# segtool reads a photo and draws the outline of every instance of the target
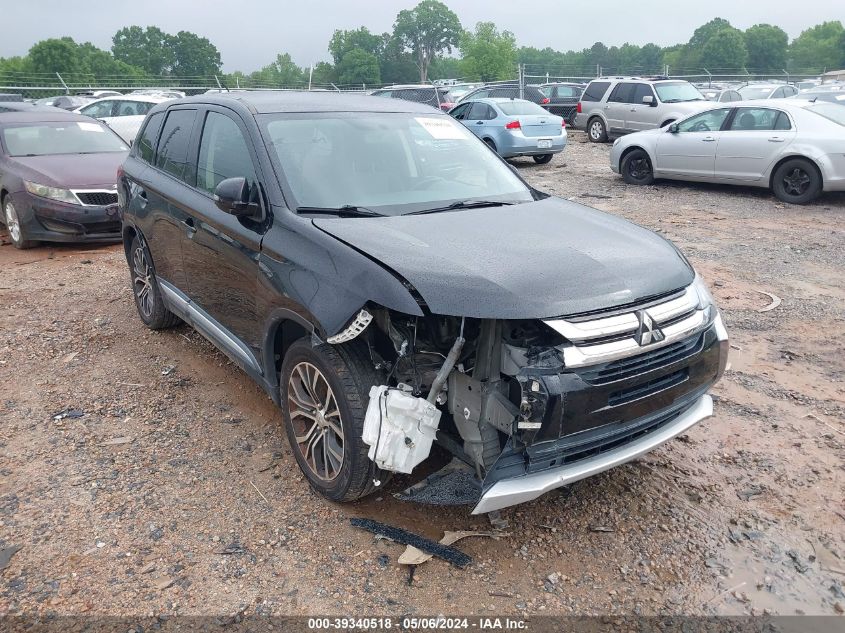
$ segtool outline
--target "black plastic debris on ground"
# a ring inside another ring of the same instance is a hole
[[[397,527],[387,525],[370,519],[360,518],[352,518],[350,521],[352,526],[367,530],[375,534],[380,535],[403,545],[410,545],[422,551],[438,557],[462,569],[471,563],[472,558],[456,548],[444,545]]]
[[[445,468],[436,472],[417,484],[393,496],[400,500],[423,504],[447,506],[458,505],[476,505],[481,497],[481,485],[474,473],[470,469]]]
[[[83,417],[86,414],[80,409],[69,408],[55,413],[51,416],[53,420],[61,420],[67,418],[75,419]]]

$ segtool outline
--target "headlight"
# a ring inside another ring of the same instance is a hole
[[[712,296],[706,284],[700,275],[696,273],[692,286],[698,298],[698,310],[706,310],[706,322],[708,327],[718,315],[718,309]]]
[[[80,201],[71,191],[64,189],[56,188],[29,181],[24,181],[25,188],[30,193],[37,196],[70,204],[80,205]]]

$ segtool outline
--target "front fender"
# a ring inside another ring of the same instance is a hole
[[[312,324],[314,332],[323,339],[340,331],[365,303],[370,302],[407,314],[419,316],[423,314],[420,305],[414,298],[412,286],[398,275],[357,250],[315,227],[309,219],[297,217],[287,211],[282,211],[288,215],[283,223],[276,222],[264,237],[259,263],[260,283],[269,286],[267,296],[272,297],[270,305],[265,306],[265,315],[280,310],[293,312]]]

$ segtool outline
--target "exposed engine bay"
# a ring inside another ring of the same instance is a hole
[[[563,367],[563,356],[558,348],[565,340],[540,321],[485,320],[435,316],[410,317],[379,308],[373,311],[372,325],[363,333],[375,367],[385,373],[387,384],[373,388],[365,422],[364,441],[371,446],[370,456],[382,469],[408,473],[428,456],[434,433],[440,444],[475,469],[481,481],[499,457],[509,437],[518,446],[530,443],[541,426],[548,398],[542,378],[544,373],[558,373]]]

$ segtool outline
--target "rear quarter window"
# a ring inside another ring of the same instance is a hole
[[[164,112],[158,112],[148,118],[135,143],[133,150],[133,154],[145,162],[152,163],[154,158],[156,141],[164,118]]]
[[[610,86],[610,82],[591,82],[584,92],[581,98],[582,101],[601,101]]]

